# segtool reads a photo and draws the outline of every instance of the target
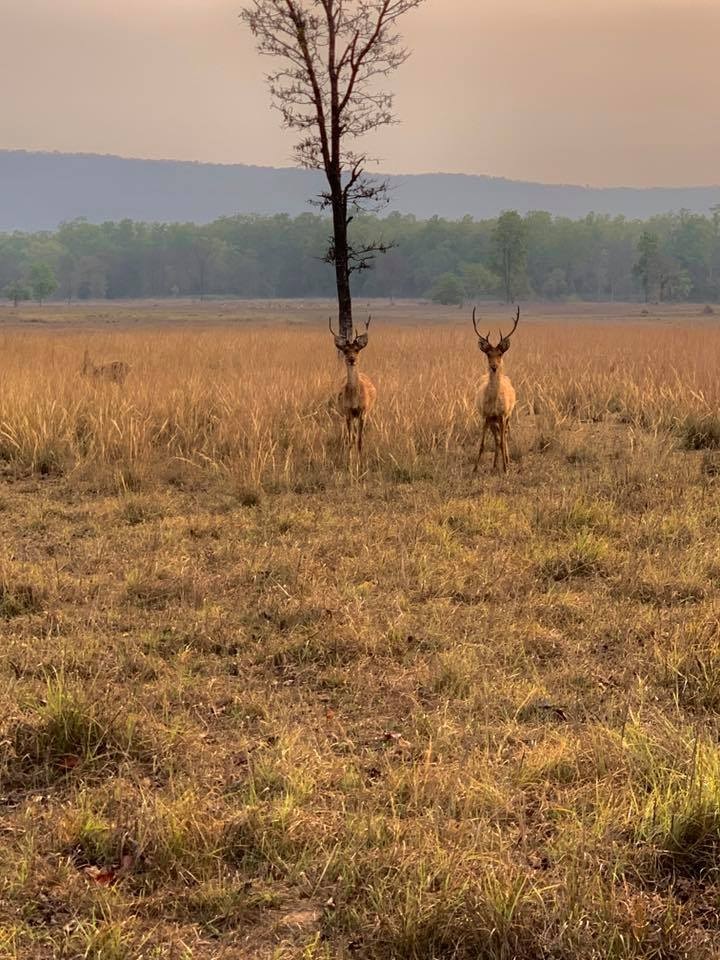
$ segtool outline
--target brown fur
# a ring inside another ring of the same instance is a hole
[[[357,446],[358,455],[362,455],[363,437],[365,422],[375,404],[377,393],[375,386],[369,378],[358,370],[359,353],[368,343],[367,329],[371,320],[367,321],[365,334],[358,336],[356,332],[353,342],[337,336],[333,333],[336,347],[343,355],[346,366],[347,378],[337,396],[337,408],[346,423],[348,447],[350,451],[353,445]]]
[[[90,358],[88,349],[84,355],[82,370],[82,374],[97,379],[101,379],[121,385],[124,383],[131,369],[128,363],[121,361],[114,361],[96,367]]]
[[[481,382],[481,391],[478,404],[483,420],[483,424],[480,446],[474,469],[477,472],[484,449],[487,430],[491,430],[495,443],[493,468],[497,470],[499,457],[502,454],[503,470],[507,472],[510,458],[508,444],[510,428],[510,418],[516,405],[516,393],[510,380],[503,372],[503,356],[510,346],[509,339],[516,328],[519,320],[520,312],[518,308],[515,324],[510,334],[506,337],[502,337],[497,346],[492,346],[487,337],[480,335],[475,324],[475,311],[473,311],[473,324],[478,335],[479,347],[488,359],[489,372]]]

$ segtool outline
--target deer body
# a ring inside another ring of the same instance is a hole
[[[375,386],[369,378],[358,370],[359,353],[367,344],[370,319],[367,320],[365,333],[358,337],[356,332],[353,342],[333,334],[337,349],[343,354],[347,376],[346,380],[337,396],[337,406],[339,413],[345,418],[349,450],[355,443],[359,455],[362,455],[363,434],[366,419],[374,407],[377,393]],[[329,329],[333,332],[331,322]]]
[[[129,373],[131,368],[128,363],[121,361],[115,361],[97,366],[92,361],[87,348],[84,354],[82,370],[81,371],[83,375],[97,379],[101,379],[121,385],[123,384]]]
[[[495,445],[493,468],[497,470],[499,457],[502,456],[503,470],[507,472],[509,461],[508,441],[510,428],[510,419],[516,403],[516,393],[510,380],[503,372],[503,356],[510,346],[509,340],[518,325],[520,313],[519,307],[513,328],[506,337],[502,336],[497,346],[493,346],[489,340],[489,332],[486,338],[478,332],[473,311],[473,323],[478,339],[479,348],[485,353],[488,361],[489,371],[482,381],[478,406],[483,419],[483,423],[480,446],[474,470],[477,471],[484,448],[488,428],[492,432]]]

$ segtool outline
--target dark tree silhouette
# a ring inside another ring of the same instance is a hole
[[[341,336],[352,337],[351,274],[369,268],[376,253],[386,252],[390,245],[380,240],[354,245],[349,240],[348,229],[356,209],[378,211],[387,200],[387,183],[367,175],[368,155],[356,144],[366,133],[394,122],[392,93],[378,89],[378,84],[409,57],[397,31],[397,22],[403,14],[419,6],[424,0],[254,0],[239,14],[254,34],[259,52],[282,62],[268,77],[272,97],[286,127],[302,132],[294,151],[301,166],[324,171],[329,188],[319,198],[320,206],[331,209],[334,230],[324,259],[335,267]]]
[[[492,234],[493,264],[501,278],[506,301],[510,303],[514,301],[520,287],[526,282],[525,273],[527,258],[527,227],[525,222],[516,211],[505,211],[499,216]]]
[[[637,246],[638,258],[632,269],[642,287],[645,302],[647,303],[659,284],[661,269],[661,261],[660,242],[657,235],[646,230],[642,234]]]

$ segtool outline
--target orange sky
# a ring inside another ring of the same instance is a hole
[[[402,125],[382,132],[368,145],[388,172],[446,171],[489,174],[520,179],[601,185],[684,185],[720,183],[720,101],[716,71],[720,26],[720,0],[426,0],[424,7],[405,18],[404,33],[415,55],[393,80]],[[280,165],[291,163],[291,134],[281,131],[262,79],[269,64],[255,56],[252,42],[237,18],[240,0],[0,0],[2,117],[0,147],[110,153],[137,156]]]

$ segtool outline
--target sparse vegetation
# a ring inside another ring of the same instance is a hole
[[[720,525],[712,444],[687,443],[687,425],[718,416],[720,332],[670,324],[574,325],[528,318],[518,329],[508,361],[520,408],[512,423],[510,473],[471,475],[481,425],[474,401],[484,366],[468,318],[421,329],[401,323],[421,313],[399,304],[394,327],[378,323],[363,360],[379,391],[361,469],[347,470],[341,423],[330,402],[344,376],[329,344],[324,309],[241,306],[218,327],[163,328],[163,309],[135,304],[104,314],[88,306],[84,320],[121,322],[111,333],[4,326],[0,402],[0,830],[0,958],[81,957],[168,960],[325,960],[353,956],[375,960],[712,960],[720,951],[718,854],[720,850],[720,645],[718,628]],[[133,363],[123,388],[79,375],[87,340],[95,353]],[[240,325],[241,318],[302,319],[314,314],[317,327]],[[219,308],[207,306],[192,308],[194,320],[218,319]],[[506,321],[507,310],[498,306],[488,322]]]

